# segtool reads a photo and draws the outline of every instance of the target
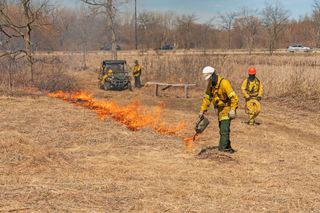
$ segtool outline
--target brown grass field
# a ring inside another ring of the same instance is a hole
[[[119,56],[131,62],[137,57],[145,68],[143,81],[154,80],[170,82],[197,82],[197,88],[191,91],[191,98],[184,100],[182,91],[170,89],[159,97],[153,97],[153,87],[144,87],[140,90],[116,92],[98,90],[97,85],[97,76],[96,71],[102,58],[107,57],[99,54],[89,54],[88,59],[89,71],[79,71],[80,63],[76,56],[62,57],[63,72],[75,78],[81,89],[92,94],[100,100],[117,101],[121,106],[137,99],[145,109],[151,110],[159,103],[165,104],[162,121],[173,124],[184,121],[187,126],[178,133],[187,137],[193,135],[193,127],[196,120],[205,83],[201,81],[199,72],[204,65],[214,64],[226,78],[230,79],[240,98],[240,103],[237,117],[232,124],[232,145],[238,151],[234,154],[221,154],[209,148],[218,144],[219,135],[216,116],[212,109],[209,114],[210,126],[194,145],[192,150],[188,150],[181,137],[160,133],[149,127],[136,131],[132,131],[109,116],[104,120],[99,119],[94,111],[48,96],[43,92],[18,91],[9,96],[4,93],[0,97],[0,126],[0,212],[320,212],[320,141],[319,84],[320,78],[317,55],[281,55],[271,56],[249,55],[230,56],[226,55],[202,56],[187,55],[174,57],[165,55],[155,56],[143,55]],[[239,90],[240,84],[245,76],[245,70],[248,64],[254,64],[258,69],[258,75],[265,85],[265,97],[262,102],[262,111],[258,118],[262,125],[251,127],[243,123],[246,119],[243,100]],[[207,152],[199,154],[201,150],[208,147]]]

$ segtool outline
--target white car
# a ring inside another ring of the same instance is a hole
[[[288,51],[291,52],[310,52],[311,50],[311,48],[306,46],[304,46],[300,44],[294,44],[296,45],[292,45],[288,47]]]

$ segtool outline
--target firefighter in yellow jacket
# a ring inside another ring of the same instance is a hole
[[[141,73],[142,69],[137,60],[135,60],[134,64],[135,62],[135,64],[132,71],[133,73],[134,78],[135,82],[135,87],[137,88],[141,88]]]
[[[104,84],[106,80],[113,72],[111,67],[109,66],[110,67],[106,67],[104,74],[105,73],[102,78],[101,81],[102,84]]]
[[[211,103],[213,103],[215,109],[217,110],[219,123],[220,135],[219,148],[218,146],[219,151],[233,153],[234,151],[231,146],[230,135],[230,130],[231,120],[235,118],[236,114],[236,110],[238,106],[238,97],[232,88],[229,81],[216,74],[216,70],[210,66],[206,66],[202,72],[205,80],[209,81],[206,91],[203,98],[203,103],[202,103],[199,115],[200,119],[206,113]]]
[[[243,81],[241,88],[243,94],[246,101],[245,109],[247,114],[249,118],[248,123],[250,125],[254,125],[255,123],[255,119],[258,115],[260,113],[261,107],[260,100],[261,102],[262,94],[262,90],[263,90],[261,81],[256,77],[256,71],[255,67],[249,67],[247,71],[248,71],[248,78]]]

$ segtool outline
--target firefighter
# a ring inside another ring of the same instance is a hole
[[[255,119],[259,114],[261,110],[261,106],[260,102],[262,97],[262,84],[260,80],[256,77],[256,71],[255,67],[249,67],[247,71],[248,73],[248,78],[243,81],[241,88],[243,94],[246,102],[245,109],[245,110],[248,115],[248,122],[246,122],[250,125],[254,125],[255,123]]]
[[[219,151],[233,153],[234,151],[231,146],[230,135],[230,130],[231,120],[235,118],[236,114],[236,110],[238,106],[238,97],[232,88],[230,82],[217,74],[215,69],[210,66],[206,66],[202,71],[204,79],[208,81],[208,85],[205,93],[203,98],[203,102],[201,106],[199,117],[201,119],[207,111],[211,103],[212,102],[217,112],[218,116],[219,126],[220,132]]]
[[[106,80],[113,72],[111,66],[107,66],[109,67],[106,67],[105,73],[102,78],[101,81],[102,86],[106,81]]]
[[[135,60],[134,62],[135,64],[132,71],[133,73],[134,78],[135,82],[135,87],[137,88],[141,88],[141,78],[140,80],[141,75],[141,71],[142,69],[140,65],[139,64],[138,60]]]

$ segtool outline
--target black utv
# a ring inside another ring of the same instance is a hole
[[[102,63],[100,70],[99,77],[99,86],[101,89],[108,90],[118,90],[118,91],[127,89],[132,90],[132,88],[127,64],[125,60],[104,60]]]

